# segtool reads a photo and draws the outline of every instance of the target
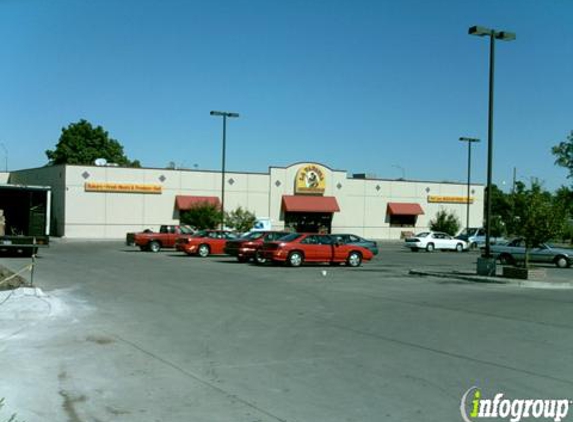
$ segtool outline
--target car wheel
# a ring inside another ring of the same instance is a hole
[[[362,261],[362,257],[360,253],[358,252],[351,252],[348,257],[347,260],[347,265],[351,267],[357,267],[361,265]]]
[[[455,250],[458,252],[463,252],[464,248],[463,249],[463,244],[459,243],[456,246]]]
[[[264,258],[258,251],[255,255],[255,260],[254,258],[255,263],[259,265],[263,265],[267,262],[266,258]]]
[[[288,257],[288,262],[290,266],[294,267],[298,267],[302,265],[303,261],[303,257],[301,253],[299,252],[291,252]]]
[[[427,243],[426,250],[428,252],[433,252],[435,248],[433,243],[429,243],[428,245]]]
[[[210,249],[208,245],[204,244],[203,244],[199,246],[197,252],[200,257],[207,257],[210,253]]]
[[[156,253],[160,251],[161,250],[161,246],[159,242],[157,241],[151,241],[148,245],[149,251]]]
[[[563,256],[559,256],[555,258],[555,265],[559,268],[565,268],[569,266],[569,263],[567,259]]]
[[[499,260],[502,265],[513,265],[515,262],[514,258],[511,255],[507,254],[502,254],[499,256]]]

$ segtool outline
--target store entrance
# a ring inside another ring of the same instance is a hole
[[[301,233],[305,232],[308,233],[330,233],[331,231],[332,219],[333,213],[305,212],[285,212],[285,227]]]

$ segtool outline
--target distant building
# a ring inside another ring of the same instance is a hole
[[[427,229],[430,221],[441,208],[455,213],[462,224],[466,222],[467,185],[459,183],[377,179],[368,174],[359,174],[349,178],[346,171],[331,169],[320,163],[298,163],[285,167],[270,167],[267,173],[225,172],[225,210],[230,211],[240,206],[254,212],[257,217],[269,218],[273,229],[288,228],[299,231],[314,231],[347,232],[374,239],[398,239],[408,233]],[[219,171],[114,167],[104,166],[57,165],[11,172],[8,181],[13,184],[47,185],[52,187],[51,235],[73,238],[124,238],[126,232],[149,229],[157,230],[161,224],[176,224],[182,211],[203,200],[219,203],[221,192],[221,175]],[[471,185],[470,225],[476,227],[483,225],[484,185]]]

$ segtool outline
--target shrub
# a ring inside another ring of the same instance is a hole
[[[440,210],[436,215],[435,219],[431,220],[429,226],[431,230],[436,231],[444,232],[450,235],[454,236],[459,230],[461,225],[459,220],[457,216],[444,210]]]
[[[219,206],[206,202],[197,204],[190,209],[181,212],[180,217],[180,223],[193,226],[200,230],[209,229],[215,229],[222,221],[222,215]]]
[[[256,217],[255,214],[239,206],[238,208],[228,213],[225,213],[225,222],[226,226],[232,228],[241,233],[250,230],[254,225],[256,221]]]

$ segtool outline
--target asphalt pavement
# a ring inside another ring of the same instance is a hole
[[[573,398],[573,306],[573,290],[546,288],[542,289],[410,275],[411,268],[441,271],[475,271],[476,253],[410,253],[398,243],[382,243],[379,257],[357,269],[340,266],[316,265],[297,268],[240,264],[228,257],[193,258],[171,251],[149,254],[116,242],[57,241],[37,259],[34,281],[40,291],[0,298],[0,396],[5,398],[5,408],[0,410],[0,422],[14,413],[27,422],[150,421],[340,422],[345,421],[461,421],[460,402],[465,391],[478,385],[484,397],[500,393],[512,398]],[[14,271],[29,263],[28,259],[0,258],[0,263]],[[551,279],[567,279],[573,275],[573,269],[548,268]]]

